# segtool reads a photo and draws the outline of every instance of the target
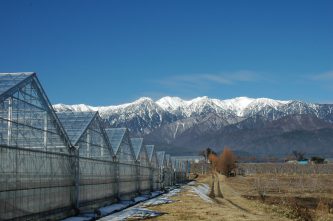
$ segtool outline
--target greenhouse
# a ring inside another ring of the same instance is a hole
[[[70,142],[55,113],[39,81],[34,73],[11,73],[9,74],[0,74],[0,145],[0,220],[13,219],[20,217],[27,217],[25,218],[40,216],[44,213],[52,211],[65,211],[71,208],[72,202],[70,197],[73,187],[73,172],[68,153],[70,153]]]
[[[138,167],[137,166],[138,184],[138,192],[142,194],[143,193],[148,193],[150,190],[150,184],[151,180],[150,177],[150,165],[148,155],[145,147],[143,144],[143,138],[131,138],[131,141],[135,155],[137,161]]]
[[[128,128],[109,128],[105,130],[114,152],[118,163],[118,197],[122,199],[130,199],[134,197],[137,193],[138,181],[135,155],[133,149],[130,138]]]
[[[152,190],[156,190],[160,188],[159,177],[159,170],[160,172],[157,156],[156,151],[154,145],[145,145],[147,152],[148,155],[151,168],[151,175],[150,173],[151,178],[150,179],[152,180],[151,187]]]
[[[144,145],[141,138],[130,138],[128,128],[105,128],[109,123],[101,118],[98,112],[83,112],[75,111],[55,112],[40,83],[35,73],[2,73],[0,79],[0,220],[57,220],[86,211],[93,211],[101,206],[108,205],[120,199],[130,200],[140,193],[144,194],[162,188],[163,168],[169,168],[164,151],[160,167],[154,145]]]
[[[98,113],[99,112],[57,112],[57,115],[67,133],[75,152],[81,158],[77,158],[77,168],[79,168],[75,175],[76,181],[76,185],[78,185],[75,201],[77,208],[94,203],[98,201],[107,199],[112,200],[116,198],[116,166],[113,160],[114,154],[106,134],[102,125],[102,121]]]

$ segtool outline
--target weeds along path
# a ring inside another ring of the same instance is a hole
[[[213,176],[199,177],[196,183],[185,187],[183,189],[179,194],[171,198],[175,203],[161,205],[148,208],[158,211],[168,213],[164,215],[151,220],[210,220],[233,221],[284,221],[289,219],[273,214],[270,214],[262,209],[258,203],[245,199],[236,191],[223,180],[226,178],[220,175],[215,175],[215,179],[214,192],[217,197],[217,179],[219,179],[220,187],[224,198],[216,197],[210,201],[198,196],[206,191],[206,194],[209,190],[204,189],[208,186],[211,186]],[[203,191],[200,192],[194,191],[195,188]]]

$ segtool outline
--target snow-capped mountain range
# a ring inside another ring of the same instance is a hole
[[[53,106],[56,111],[99,111],[102,118],[110,120],[111,126],[118,126],[136,118],[139,123],[160,126],[164,123],[170,123],[180,119],[204,115],[212,113],[234,117],[245,118],[256,115],[265,115],[273,120],[277,119],[283,116],[293,114],[312,114],[320,118],[333,122],[331,118],[333,111],[333,105],[323,104],[314,104],[291,100],[285,101],[266,98],[256,98],[240,97],[224,100],[212,99],[205,96],[189,100],[184,100],[178,97],[164,97],[154,102],[151,98],[143,97],[133,102],[115,106],[105,106],[95,107],[84,104],[71,105],[57,104]],[[134,132],[147,132],[146,128],[137,128],[128,127]]]
[[[167,96],[155,101],[148,97],[143,97],[131,103],[128,103],[115,106],[105,106],[95,107],[83,104],[72,105],[58,104],[54,105],[54,108],[58,111],[66,110],[77,111],[99,111],[102,116],[107,116],[116,113],[128,112],[127,109],[135,109],[139,112],[143,109],[149,109],[152,111],[164,111],[179,115],[188,117],[200,114],[208,107],[217,112],[227,112],[232,113],[238,116],[243,116],[247,114],[247,112],[269,106],[276,109],[293,101],[284,101],[265,98],[257,98],[257,99],[245,97],[239,97],[232,99],[221,100],[208,98],[207,96],[197,98],[190,100],[184,100],[178,97],[171,97]]]
[[[196,146],[191,142],[196,139],[201,139],[209,134],[220,133],[224,133],[228,131],[240,130],[244,131],[244,128],[256,128],[260,125],[264,127],[278,121],[279,119],[291,116],[308,115],[311,119],[304,117],[296,118],[292,120],[281,120],[278,125],[285,124],[283,128],[294,128],[303,130],[309,122],[316,122],[312,128],[322,128],[333,123],[333,104],[315,104],[292,100],[285,101],[266,98],[257,98],[239,97],[231,99],[222,100],[209,98],[205,96],[196,98],[191,100],[184,100],[178,97],[164,97],[156,101],[147,97],[143,97],[133,102],[115,106],[106,106],[94,107],[83,104],[73,105],[57,104],[53,106],[56,111],[99,111],[102,118],[110,122],[112,127],[128,127],[133,135],[138,136],[144,136],[148,141],[155,142],[160,142],[161,145]],[[205,145],[206,143],[197,141],[196,144]],[[288,121],[294,124],[294,126],[289,126]],[[217,146],[225,143],[218,142]],[[318,119],[313,121],[312,117]]]

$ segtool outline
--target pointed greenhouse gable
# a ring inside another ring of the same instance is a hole
[[[159,166],[157,157],[155,147],[154,145],[145,145],[145,146],[148,156],[151,167],[155,168],[159,168],[157,167]]]
[[[35,73],[1,73],[0,78],[0,144],[3,145],[47,151],[68,153],[70,145],[70,142],[51,105],[40,83],[37,78]]]
[[[131,142],[132,144],[133,150],[135,154],[136,159],[138,159],[140,152],[143,146],[143,138],[131,138]]]
[[[144,145],[143,144],[143,138],[131,138],[131,141],[132,145],[136,158],[136,160],[141,164],[139,165],[145,166],[149,166],[149,159],[147,151]]]
[[[93,120],[96,113],[97,112],[78,112],[66,111],[64,112],[56,112],[56,113],[66,132],[70,140],[72,145],[75,146],[89,125],[92,120]]]
[[[105,130],[112,147],[115,154],[117,158],[120,162],[134,163],[135,161],[135,153],[134,153],[130,138],[129,133],[127,128],[107,128]]]
[[[67,111],[63,112],[57,112],[58,117],[65,129],[70,139],[72,146],[76,147],[79,151],[79,155],[85,157],[111,160],[114,154],[105,132],[103,128],[103,123],[98,113],[99,112],[78,112]]]
[[[126,133],[126,128],[107,128],[106,131],[108,137],[112,147],[115,154],[117,154],[119,147],[120,147]]]

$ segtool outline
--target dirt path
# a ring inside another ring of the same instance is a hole
[[[202,179],[193,186],[186,186],[180,194],[171,198],[171,199],[176,201],[170,204],[161,205],[148,208],[155,210],[168,213],[152,220],[211,220],[234,221],[247,221],[251,220],[256,221],[283,221],[288,219],[274,214],[270,214],[263,209],[260,203],[248,200],[244,198],[230,186],[223,181],[225,177],[221,176],[217,176],[220,181],[221,188],[224,198],[215,198],[212,202],[208,202],[204,197],[200,198],[197,193],[193,192],[193,188],[202,185],[200,182],[205,183],[211,183],[210,178]],[[215,195],[217,192],[217,187],[215,184]]]

